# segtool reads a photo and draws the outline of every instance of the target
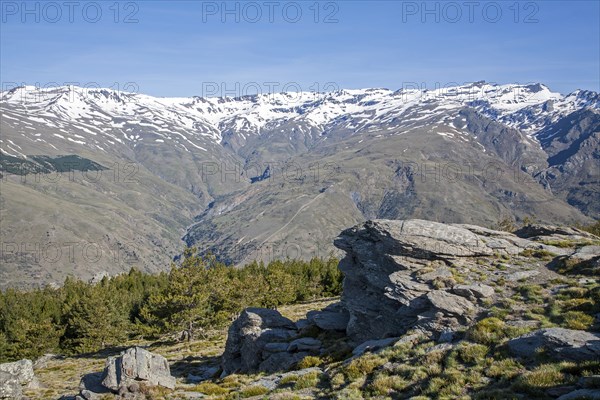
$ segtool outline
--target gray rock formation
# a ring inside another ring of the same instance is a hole
[[[6,372],[16,376],[19,382],[22,386],[26,386],[31,388],[37,386],[37,380],[35,376],[33,368],[33,364],[31,360],[24,359],[19,361],[8,363],[0,364],[0,371]]]
[[[308,322],[313,325],[315,325],[321,329],[326,330],[341,331],[345,331],[349,321],[349,315],[346,309],[342,307],[340,303],[335,303],[319,311],[310,311],[307,315]]]
[[[21,399],[22,388],[26,388],[31,389],[39,387],[38,381],[34,373],[32,360],[23,359],[15,362],[0,364],[0,398]]]
[[[140,347],[134,347],[124,351],[119,357],[109,357],[106,362],[106,366],[103,377],[102,385],[111,390],[117,392],[124,387],[128,387],[132,382],[141,382],[153,386],[162,386],[173,390],[175,386],[175,378],[171,376],[169,364],[163,356],[152,353]]]
[[[477,306],[467,298],[453,294],[447,290],[435,290],[432,284],[436,279],[447,279],[452,277],[449,268],[454,260],[494,254],[479,235],[462,227],[420,220],[393,221],[373,220],[344,231],[335,241],[335,245],[347,253],[339,267],[345,274],[342,303],[350,315],[346,333],[358,343],[372,339],[400,336],[410,328],[415,327],[438,334],[458,327],[459,320],[469,319],[477,315]]]
[[[542,243],[547,236],[561,234],[572,240],[595,237],[577,229],[532,225],[520,231],[521,237],[511,233],[492,230],[472,225],[460,224],[451,225],[421,220],[372,220],[343,231],[333,243],[347,253],[339,265],[345,275],[341,305],[349,314],[346,332],[357,344],[369,340],[401,336],[409,329],[415,329],[427,334],[438,340],[447,341],[453,337],[452,332],[474,321],[482,309],[483,301],[495,297],[495,289],[484,281],[456,281],[454,275],[464,271],[484,271],[483,266],[495,263],[501,255],[518,256],[525,250],[545,250],[561,257],[573,251]],[[500,277],[505,281],[514,282],[540,278],[540,270],[530,266],[527,270],[517,265],[491,271],[496,276],[486,282],[492,282]],[[594,249],[582,250],[588,258],[595,253]]]
[[[22,389],[21,385],[17,376],[10,373],[4,371],[0,371],[0,399],[16,399],[20,400],[22,397]]]
[[[482,284],[474,284],[468,285],[461,284],[453,286],[452,290],[455,294],[473,299],[479,299],[492,297],[494,294],[494,288],[490,286]]]
[[[245,373],[258,371],[261,363],[267,359],[272,358],[270,365],[277,359],[281,359],[286,356],[277,351],[278,347],[275,343],[285,343],[286,351],[290,339],[295,337],[297,333],[295,324],[275,310],[255,308],[248,308],[242,312],[239,318],[229,328],[225,351],[222,358],[223,375],[228,375],[234,373]]]
[[[525,358],[531,358],[535,356],[537,351],[542,350],[548,355],[556,359],[563,360],[581,361],[588,360],[596,360],[600,359],[600,335],[584,331],[566,329],[562,328],[548,328],[535,331],[511,340],[507,343],[511,353],[517,356]]]

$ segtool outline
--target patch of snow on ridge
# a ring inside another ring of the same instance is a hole
[[[51,88],[20,87],[0,93],[0,102],[26,110],[25,118],[48,126],[63,122],[74,122],[85,126],[87,134],[96,135],[96,130],[106,133],[135,127],[152,131],[179,132],[185,136],[185,141],[203,150],[196,142],[197,137],[220,143],[224,130],[233,129],[245,138],[267,128],[272,128],[292,121],[309,125],[319,129],[329,124],[342,124],[354,130],[370,124],[426,120],[433,115],[466,106],[472,107],[498,121],[533,134],[548,123],[583,107],[600,108],[600,99],[595,92],[577,91],[563,97],[541,84],[521,85],[514,84],[500,85],[478,82],[472,84],[432,89],[403,89],[396,91],[385,89],[349,89],[325,93],[295,92],[265,94],[237,97],[216,97],[166,98],[106,89],[67,86]],[[420,112],[408,114],[413,109]]]

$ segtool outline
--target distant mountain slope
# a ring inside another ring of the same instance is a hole
[[[10,245],[3,253],[3,281],[8,285],[56,281],[71,273],[88,278],[104,270],[112,274],[130,266],[107,259],[78,262],[31,261],[27,246],[15,253],[13,243],[44,244],[52,242],[51,227],[62,242],[78,239],[83,243],[138,243],[139,266],[150,271],[163,268],[185,242],[212,251],[232,263],[279,257],[324,255],[333,248],[329,244],[339,230],[368,218],[424,218],[447,222],[467,222],[489,225],[506,216],[534,216],[542,221],[573,223],[598,218],[599,111],[600,101],[596,92],[578,91],[564,96],[541,85],[495,85],[479,82],[468,85],[432,90],[345,89],[329,93],[283,93],[227,98],[160,98],[105,89],[22,87],[0,93],[0,165],[4,176],[0,196],[2,223],[1,242]],[[15,174],[13,160],[22,160],[22,168],[37,159],[71,159],[76,156],[106,168],[95,181],[92,171],[63,174],[58,182],[51,181],[55,170],[35,175]]]

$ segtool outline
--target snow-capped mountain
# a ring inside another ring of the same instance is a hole
[[[44,244],[56,240],[101,243],[105,252],[128,247],[124,243],[135,242],[141,268],[159,270],[181,247],[181,235],[188,245],[198,245],[233,263],[277,257],[325,255],[330,249],[321,247],[343,228],[369,218],[404,218],[413,217],[488,225],[506,217],[534,217],[547,222],[586,222],[600,214],[600,96],[594,92],[580,90],[564,96],[543,85],[497,85],[480,82],[467,85],[429,90],[407,88],[399,90],[377,89],[342,90],[326,93],[276,93],[237,97],[207,98],[198,97],[162,98],[107,89],[89,89],[71,86],[46,89],[21,87],[0,93],[0,171],[3,175],[0,211],[8,226],[27,225],[30,229],[3,229],[1,240],[35,241]],[[25,265],[35,265],[34,271],[23,270],[22,280],[61,280],[64,274],[77,272],[75,263],[56,265],[29,257]],[[110,179],[69,179],[58,183],[38,176],[64,170],[67,162],[89,176],[94,171]],[[130,267],[107,256],[80,274],[121,271]],[[18,270],[24,263],[11,258],[4,265]],[[15,279],[15,272],[3,275],[0,267],[0,279]]]
[[[406,89],[395,91],[383,89],[342,90],[329,93],[278,93],[230,98],[161,98],[107,89],[88,89],[71,86],[43,89],[26,86],[2,92],[0,96],[3,117],[7,123],[17,126],[38,123],[58,129],[53,135],[57,138],[101,151],[118,143],[135,145],[142,141],[173,144],[187,151],[207,151],[204,145],[207,141],[221,143],[225,132],[234,132],[241,139],[294,122],[310,132],[312,127],[319,131],[343,128],[359,133],[380,124],[414,126],[430,123],[445,112],[469,106],[489,117],[532,135],[546,126],[582,107],[600,108],[600,98],[596,92],[578,91],[565,96],[553,92],[544,85],[494,85],[480,82],[475,84],[431,90]],[[5,154],[24,156],[15,143],[1,142],[0,149]],[[23,127],[22,134],[30,140],[42,142],[46,139]]]

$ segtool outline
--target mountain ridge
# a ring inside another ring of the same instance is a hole
[[[219,98],[161,98],[106,89],[66,87],[44,89],[18,88],[0,93],[0,155],[26,161],[34,156],[55,157],[73,155],[108,168],[102,174],[104,182],[92,182],[89,171],[74,184],[26,181],[3,170],[2,213],[9,226],[21,224],[22,206],[40,210],[39,222],[33,221],[27,233],[1,237],[3,242],[47,243],[48,220],[52,219],[39,199],[55,198],[74,211],[83,207],[77,197],[97,197],[96,212],[82,211],[67,225],[58,225],[66,237],[86,237],[81,227],[99,216],[116,197],[112,242],[131,242],[132,236],[142,249],[139,263],[153,271],[176,255],[175,248],[183,245],[176,237],[234,264],[298,255],[303,259],[335,250],[328,244],[339,229],[373,218],[426,218],[446,222],[491,225],[508,217],[519,220],[533,216],[546,223],[588,223],[599,213],[600,196],[598,188],[599,136],[597,120],[600,98],[596,92],[576,91],[567,95],[556,94],[543,84],[522,85],[478,83],[434,90],[402,89],[358,89],[319,93],[281,93]],[[114,273],[124,268],[107,265],[107,261],[88,266],[76,274]],[[45,277],[69,275],[72,265],[58,274],[56,265],[38,265]],[[144,228],[138,237],[125,214],[115,209],[140,211],[132,220]],[[151,231],[164,231],[161,247],[171,249],[153,260],[159,241]],[[123,178],[130,175],[137,179],[125,183]],[[26,198],[29,204],[19,204],[19,198]],[[172,195],[179,200],[170,205]]]

